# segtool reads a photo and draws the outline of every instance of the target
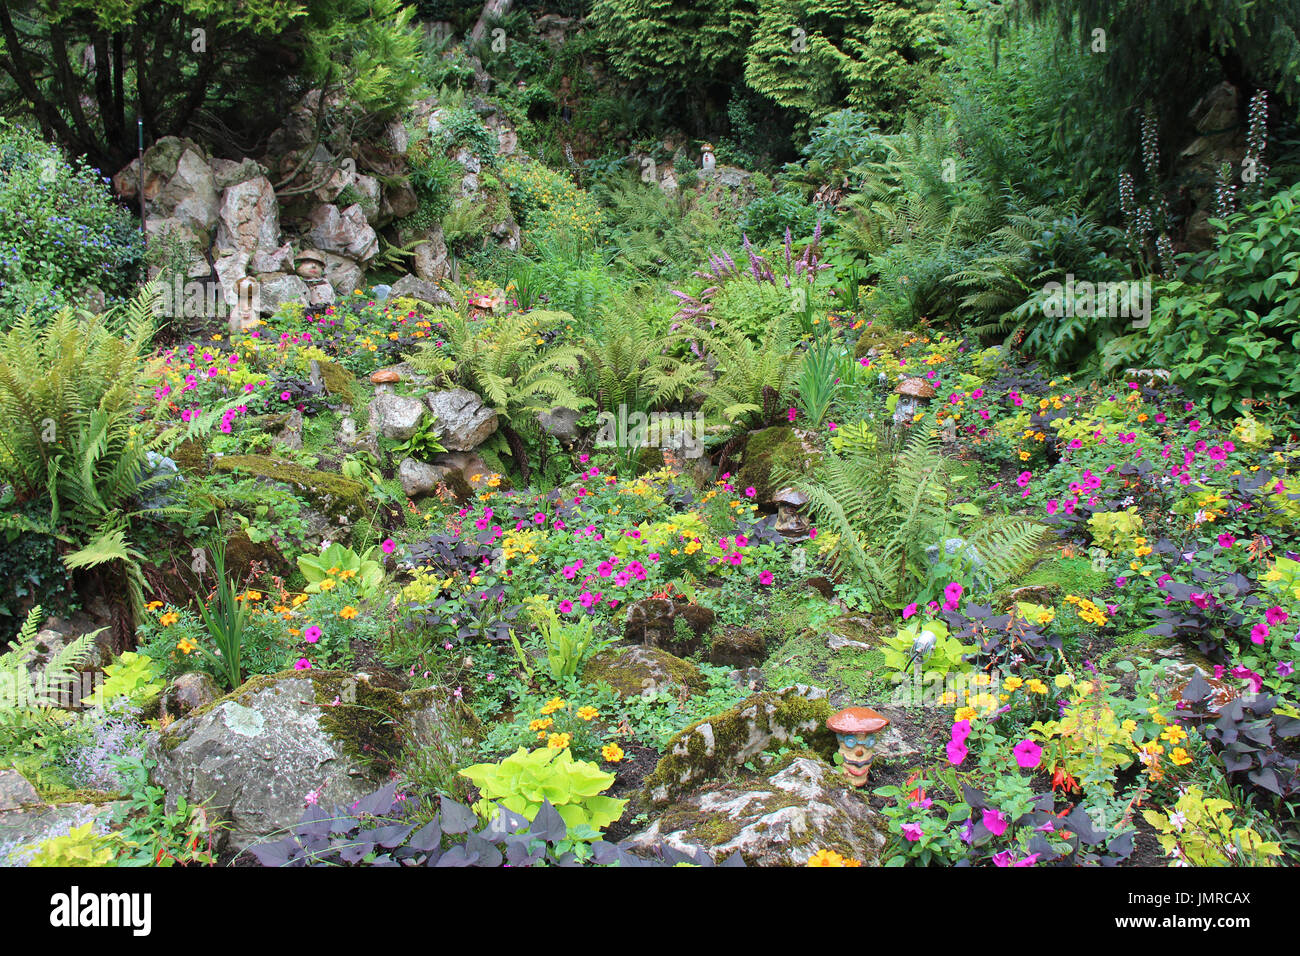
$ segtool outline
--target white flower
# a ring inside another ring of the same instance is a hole
[[[1186,822],[1186,816],[1182,813],[1176,810],[1169,813],[1169,821],[1176,831],[1181,832]]]

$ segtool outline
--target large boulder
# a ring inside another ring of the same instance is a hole
[[[449,271],[448,249],[440,226],[435,226],[427,235],[426,239],[415,246],[414,251],[415,275],[420,279],[431,282],[436,282],[446,277]]]
[[[414,435],[427,411],[425,404],[419,399],[385,392],[376,394],[369,407],[371,427],[383,437],[392,440],[405,441]]]
[[[404,494],[411,498],[432,493],[451,469],[444,466],[438,466],[407,457],[402,460],[398,467],[398,475]]]
[[[151,748],[154,781],[165,789],[169,808],[174,808],[179,797],[206,804],[213,815],[229,824],[221,839],[236,851],[297,824],[308,801],[327,806],[351,804],[375,788],[390,771],[405,746],[426,746],[455,751],[463,742],[461,724],[436,702],[434,690],[405,691],[389,679],[338,671],[301,672],[291,671],[252,679],[230,695],[195,710],[189,717],[168,726]]]
[[[218,212],[218,227],[216,241],[216,255],[221,258],[232,255],[243,256],[246,265],[257,252],[272,253],[280,248],[280,228],[278,204],[270,181],[263,175],[236,183],[223,191]]]
[[[282,273],[272,273],[259,277],[259,293],[257,299],[260,312],[265,315],[273,315],[284,305],[290,303],[306,303],[310,293],[307,285],[298,275]]]
[[[717,863],[738,852],[750,866],[801,866],[821,850],[830,850],[866,866],[876,863],[887,841],[888,828],[884,820],[861,796],[848,791],[839,772],[823,760],[800,756],[769,775],[755,775],[708,785],[683,797],[664,811],[649,828],[626,839],[621,845],[632,852],[647,852],[661,842],[679,850],[701,845]]]
[[[318,252],[324,262],[324,278],[339,296],[346,296],[361,288],[364,276],[364,269],[353,259],[325,251]]]
[[[683,730],[670,741],[657,767],[644,783],[644,799],[652,806],[666,805],[705,782],[733,772],[773,746],[786,743],[798,737],[813,751],[829,760],[837,746],[834,735],[826,728],[826,721],[834,712],[824,697],[802,687],[792,687],[779,691],[767,691],[746,699],[727,711],[698,722]]]
[[[499,421],[496,411],[485,405],[481,398],[473,392],[462,388],[445,390],[425,394],[425,402],[436,419],[434,427],[440,441],[448,451],[469,451],[479,446],[498,429]]]
[[[150,234],[175,233],[206,250],[218,217],[219,189],[210,166],[201,148],[190,140],[169,136],[156,141],[144,154],[144,197]],[[114,177],[114,188],[124,199],[136,199],[139,192],[140,160],[136,159]]]
[[[316,248],[364,263],[376,255],[379,247],[377,235],[367,220],[364,210],[360,204],[355,203],[342,210],[331,204],[322,204],[315,207],[309,216],[310,226],[309,236]]]
[[[422,279],[410,274],[403,276],[393,283],[390,294],[392,298],[410,298],[433,306],[452,305],[454,301],[449,293],[438,287],[434,282]]]

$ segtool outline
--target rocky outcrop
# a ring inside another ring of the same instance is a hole
[[[677,849],[700,845],[718,862],[738,852],[750,866],[802,866],[820,850],[831,850],[864,865],[876,864],[887,841],[887,823],[862,797],[846,789],[838,771],[821,759],[799,756],[771,773],[711,784],[687,794],[665,809],[649,828],[622,841],[620,845],[632,852],[645,852],[659,842]]]
[[[197,709],[188,717],[167,727],[151,750],[154,781],[165,789],[169,808],[182,796],[193,803],[205,802],[210,812],[229,825],[221,839],[239,850],[297,823],[307,802],[347,806],[375,789],[405,746],[459,747],[462,731],[430,690],[408,692],[366,675],[335,671],[289,672],[252,679],[228,696]]]
[[[431,392],[425,395],[425,403],[435,417],[434,428],[442,445],[449,451],[469,451],[479,446],[497,430],[499,421],[496,411],[486,405],[478,395],[466,389],[456,388]]]
[[[797,737],[813,752],[828,759],[837,747],[834,736],[824,725],[834,711],[824,697],[793,686],[779,692],[767,691],[749,698],[727,711],[691,725],[671,740],[655,770],[644,782],[644,799],[652,806],[666,805],[703,783],[743,766],[776,745],[788,743]]]
[[[427,412],[427,406],[420,399],[383,392],[376,395],[370,404],[369,409],[371,428],[383,437],[391,440],[404,441],[413,436]]]

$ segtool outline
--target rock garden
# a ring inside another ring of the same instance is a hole
[[[145,67],[156,12],[1,14],[0,218],[0,866],[271,868],[307,866],[870,867],[1290,866],[1300,859],[1300,445],[1293,402],[1300,394],[1300,86],[1251,3],[1202,23],[1198,4],[1027,4],[1022,19],[977,3],[710,4],[654,18],[627,1],[480,4],[329,1],[267,13],[234,4],[183,42],[195,59]],[[1174,56],[1087,31],[1141,16],[1144,34],[1223,53],[1174,78]]]

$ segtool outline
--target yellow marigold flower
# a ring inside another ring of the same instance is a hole
[[[540,712],[544,715],[548,715],[564,708],[567,704],[560,697],[553,698],[545,704]]]
[[[1161,734],[1161,738],[1172,744],[1177,744],[1188,736],[1182,727],[1176,724],[1169,724]]]
[[[590,706],[583,706],[577,710],[576,714],[581,720],[588,721],[598,716],[599,711],[595,708]]]
[[[350,620],[356,618],[358,613],[357,609],[350,605],[340,610],[338,616],[345,620]]]
[[[164,606],[162,601],[153,601],[146,605],[147,610],[156,610]]]
[[[1137,726],[1136,722],[1131,719],[1125,719],[1121,724],[1121,729],[1125,732],[1131,734],[1136,730]]]
[[[326,580],[321,581],[319,586],[322,591],[327,591],[331,590],[335,587],[337,582],[330,578],[324,579]]]
[[[1024,683],[1023,679],[1014,676],[1006,678],[1003,684],[1004,688],[1009,691],[1014,691],[1020,688]]]
[[[625,754],[621,747],[616,743],[609,743],[602,747],[601,753],[603,758],[608,762],[615,763],[621,761]]]
[[[1034,678],[1026,682],[1026,688],[1029,692],[1039,694],[1046,694],[1048,690],[1047,686],[1041,680]]]
[[[551,733],[547,740],[547,746],[551,749],[562,749],[567,748],[570,744],[571,738],[569,733]]]
[[[554,722],[551,718],[544,718],[540,719],[536,719],[530,722],[529,727],[530,731],[540,731],[545,730],[552,726]]]
[[[1184,748],[1180,747],[1175,747],[1170,754],[1170,758],[1175,765],[1184,766],[1192,762],[1192,758]]]
[[[307,594],[297,594],[291,602],[293,607],[299,607],[309,599]]]
[[[197,648],[197,645],[192,642],[188,639],[183,639],[176,644],[178,650],[187,655]]]
[[[330,576],[335,576],[339,574],[341,570],[338,566],[334,566],[329,569],[326,573]]]
[[[179,620],[179,614],[176,612],[168,612],[160,616],[159,620],[159,624],[164,627],[170,626]]]
[[[1169,722],[1159,713],[1159,709],[1156,705],[1147,709],[1152,721],[1160,725],[1164,725]]]
[[[957,709],[954,714],[954,720],[958,722],[964,720],[975,720],[978,716],[978,711],[972,707],[966,706]]]

